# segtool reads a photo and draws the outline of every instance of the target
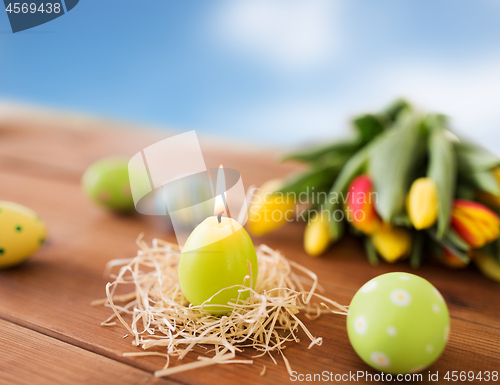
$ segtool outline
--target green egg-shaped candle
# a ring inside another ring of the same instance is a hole
[[[83,189],[90,199],[99,205],[111,211],[126,213],[131,213],[134,209],[134,203],[130,187],[128,165],[128,159],[124,157],[116,156],[102,159],[90,165],[82,177],[82,185]]]
[[[230,218],[222,217],[219,222],[217,217],[213,216],[208,218],[195,228],[188,238],[183,248],[179,264],[179,280],[182,291],[188,301],[197,307],[214,296],[211,300],[204,305],[204,309],[213,314],[223,314],[228,312],[228,308],[220,307],[214,305],[227,305],[230,301],[234,302],[238,296],[242,300],[246,299],[249,295],[248,291],[239,293],[241,286],[222,291],[216,295],[221,290],[232,286],[245,284],[254,288],[258,273],[258,266],[256,252],[250,237],[244,228],[236,221]],[[245,277],[252,275],[252,282],[245,281]]]
[[[381,275],[367,282],[355,295],[351,302],[347,319],[347,327],[349,339],[354,349],[364,362],[376,369],[385,373],[400,374],[414,373],[422,371],[436,361],[446,346],[450,329],[450,320],[447,306],[442,296],[436,288],[426,280],[415,275],[400,272]]]
[[[0,268],[8,268],[20,264],[38,250],[45,241],[46,235],[46,228],[44,223],[36,213],[27,207],[12,202],[4,201],[0,201]]]

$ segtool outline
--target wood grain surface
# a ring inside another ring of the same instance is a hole
[[[0,327],[2,331],[0,338],[2,348],[0,352],[0,359],[2,363],[2,371],[0,371],[0,382],[13,385],[20,384],[63,385],[77,383],[109,385],[128,383],[148,385],[155,385],[167,384],[165,380],[152,377],[150,373],[143,371],[91,352],[71,345],[28,329],[16,325],[0,319]]]
[[[75,117],[27,114],[4,115],[0,120],[0,200],[10,200],[27,206],[38,212],[50,230],[47,245],[24,265],[0,272],[0,318],[1,334],[0,379],[1,383],[132,384],[140,383],[221,384],[289,383],[290,378],[281,359],[276,366],[268,357],[255,359],[254,365],[223,365],[177,374],[163,380],[155,380],[152,373],[166,364],[163,357],[124,357],[122,353],[142,351],[132,345],[123,326],[104,327],[99,324],[111,314],[109,309],[90,306],[91,301],[104,297],[104,288],[108,278],[103,275],[106,263],[112,259],[131,257],[136,254],[135,239],[143,232],[147,240],[157,237],[174,242],[175,238],[161,219],[142,216],[122,217],[109,214],[91,204],[81,192],[80,179],[85,168],[100,157],[119,154],[131,156],[145,147],[169,136],[168,132],[139,130],[113,123]],[[416,273],[427,279],[440,290],[448,303],[452,320],[449,344],[441,357],[429,370],[444,373],[451,370],[480,371],[500,370],[500,285],[488,280],[473,268],[455,271],[429,264],[413,272],[406,263],[369,265],[358,240],[347,237],[321,258],[308,258],[302,250],[302,225],[297,222],[261,238],[253,238],[256,244],[265,243],[316,272],[327,296],[347,306],[358,288],[371,278],[390,271],[404,271]],[[290,344],[285,351],[293,370],[303,374],[327,371],[342,374],[360,370],[375,373],[358,358],[348,341],[344,317],[331,314],[306,323],[313,335],[324,337],[324,345],[307,349],[308,343]],[[201,145],[208,168],[220,165],[241,171],[245,187],[284,175],[296,166],[278,164],[275,160],[275,152],[205,139]],[[248,360],[254,352],[247,350],[240,355]],[[196,360],[196,355],[190,355],[183,362]],[[259,376],[263,366],[267,367],[265,376]]]

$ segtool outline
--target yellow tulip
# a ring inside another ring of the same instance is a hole
[[[500,210],[500,196],[491,194],[491,193],[484,191],[478,191],[477,194],[477,198],[483,203],[498,210]],[[500,188],[500,167],[493,170],[493,173],[497,180],[499,186]]]
[[[277,229],[287,222],[292,220],[295,209],[295,205],[293,199],[289,199],[285,194],[278,194],[274,193],[282,186],[282,180],[270,180],[262,185],[258,192],[254,195],[250,204],[248,216],[248,227],[250,232],[255,235],[263,235]]]
[[[331,243],[331,239],[328,222],[324,215],[320,214],[316,214],[313,218],[309,220],[304,235],[304,248],[307,254],[311,256],[318,256],[325,252]]]
[[[430,228],[436,222],[438,215],[438,197],[437,188],[433,180],[429,178],[419,178],[413,182],[407,200],[407,211],[410,219],[414,227],[418,230]]]
[[[500,283],[500,264],[490,255],[484,252],[479,250],[475,250],[473,256],[473,260],[480,271],[487,277],[491,279]]]
[[[407,229],[399,227],[393,227],[387,224],[380,227],[372,236],[372,241],[374,246],[377,251],[387,262],[392,263],[403,257],[408,255],[410,251],[412,242],[411,234]]]

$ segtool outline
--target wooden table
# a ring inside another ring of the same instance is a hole
[[[269,358],[256,359],[254,365],[221,365],[178,374],[160,380],[151,374],[165,364],[162,357],[124,357],[122,353],[142,350],[132,346],[123,326],[103,327],[99,324],[110,315],[110,309],[89,306],[92,300],[103,298],[108,278],[103,275],[106,263],[113,259],[135,256],[137,248],[135,242],[139,233],[144,232],[148,241],[155,237],[175,241],[174,235],[153,218],[137,216],[128,218],[110,215],[91,204],[81,192],[80,179],[85,168],[100,157],[118,154],[131,156],[150,144],[169,136],[167,132],[140,130],[114,123],[82,118],[20,111],[15,113],[4,107],[0,121],[0,199],[14,201],[32,208],[45,220],[50,232],[46,246],[26,263],[18,267],[0,272],[0,384],[162,384],[167,382],[182,384],[248,384],[263,383],[276,384],[290,382],[289,376],[282,361],[275,366]],[[500,370],[500,285],[488,280],[472,267],[461,271],[451,271],[435,265],[426,265],[416,272],[432,282],[443,294],[448,303],[452,319],[450,340],[444,354],[430,369],[444,375],[447,370],[470,371]],[[327,296],[347,305],[358,288],[368,280],[380,274],[392,271],[412,271],[407,263],[368,265],[361,245],[354,239],[345,239],[321,258],[308,258],[302,250],[302,225],[292,224],[274,233],[254,241],[280,250],[289,258],[317,272]],[[341,374],[358,371],[374,372],[357,357],[347,338],[344,316],[331,314],[307,323],[312,334],[325,338],[322,346],[307,349],[307,342],[288,346],[286,353],[292,367],[297,373],[310,374],[326,371]],[[274,160],[274,152],[217,143],[205,140],[201,142],[207,167],[217,167],[220,163],[240,171],[246,187],[286,174],[292,166],[278,165]],[[249,359],[253,352],[246,350],[241,357]],[[265,376],[258,375],[264,366],[268,367]],[[188,356],[183,362],[195,361],[196,356]]]

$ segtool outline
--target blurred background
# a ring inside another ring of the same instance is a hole
[[[110,0],[82,0],[71,12],[48,23],[23,32],[12,34],[6,12],[0,11],[0,99],[4,102],[25,104],[183,130],[195,129],[198,133],[267,146],[289,146],[344,135],[350,117],[358,113],[381,108],[397,96],[407,97],[421,107],[451,115],[455,128],[500,154],[500,2],[493,0],[462,1],[330,0],[232,0],[201,1],[146,0],[136,1]]]

